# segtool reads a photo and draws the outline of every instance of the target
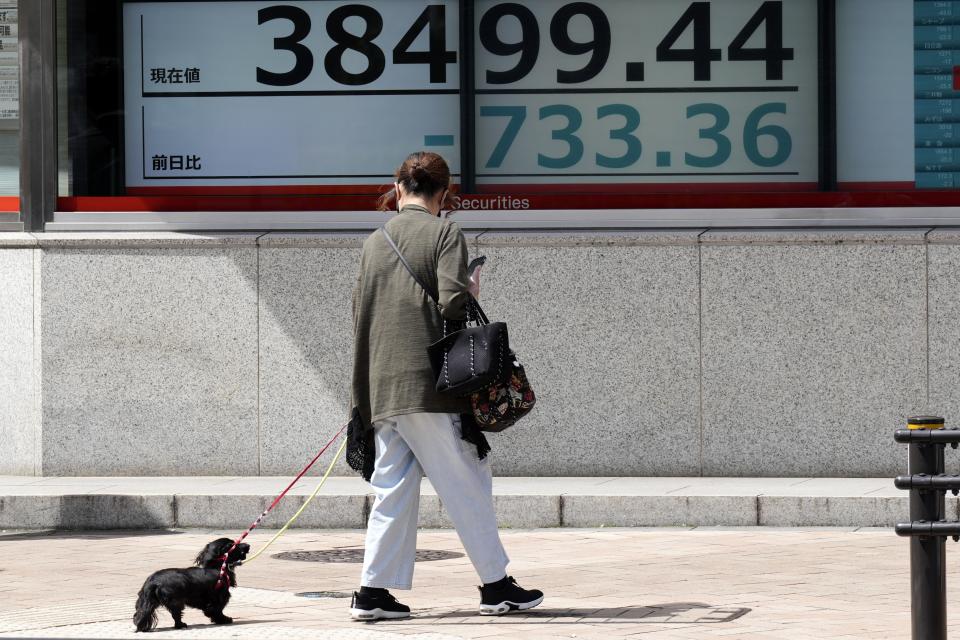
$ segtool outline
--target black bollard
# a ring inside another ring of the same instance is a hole
[[[947,640],[946,608],[945,536],[914,536],[910,538],[912,621],[912,640]],[[912,476],[922,475],[937,476],[944,473],[944,444],[935,442],[914,442],[909,443],[908,473]],[[933,488],[914,488],[910,490],[910,517],[913,522],[941,522],[944,518],[944,490]],[[943,429],[944,418],[925,416],[908,419],[909,430]]]

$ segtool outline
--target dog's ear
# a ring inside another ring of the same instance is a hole
[[[201,567],[206,565],[212,557],[211,544],[207,544],[204,548],[197,556],[194,561],[194,564]]]
[[[227,538],[222,538],[208,543],[195,559],[196,566],[207,566],[212,563],[219,563],[222,556],[226,554],[234,542]]]

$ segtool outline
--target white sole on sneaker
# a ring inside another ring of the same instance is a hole
[[[387,611],[377,608],[368,610],[353,608],[350,609],[351,619],[359,621],[372,621],[380,619],[400,619],[410,617],[410,612],[403,612]]]
[[[535,600],[524,603],[517,603],[510,601],[506,601],[496,604],[481,604],[479,611],[480,615],[502,615],[511,611],[526,610],[533,608],[541,604],[543,600],[543,595]]]

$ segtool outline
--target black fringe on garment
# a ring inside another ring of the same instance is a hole
[[[476,446],[479,459],[483,460],[491,450],[491,448],[484,434],[480,429],[475,420],[473,414],[466,413],[461,415],[461,439]]]
[[[355,471],[360,472],[365,481],[369,482],[374,471],[375,453],[375,446],[373,436],[373,429],[366,425],[358,409],[354,407],[348,427],[346,457],[347,464]],[[476,446],[479,460],[483,460],[491,450],[490,446],[484,434],[479,428],[472,414],[466,413],[461,415],[461,439]]]
[[[355,407],[352,411],[351,419],[348,425],[346,460],[349,466],[355,471],[361,473],[364,479],[369,482],[374,471],[375,451],[375,446],[373,438],[373,429],[366,424],[361,415],[359,409]]]

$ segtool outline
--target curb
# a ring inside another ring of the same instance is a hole
[[[899,521],[908,521],[908,497],[865,496],[687,495],[495,495],[495,504],[501,528],[548,528],[746,526],[795,527],[828,526],[851,527],[892,527]],[[244,528],[273,500],[273,495],[172,494],[162,495],[74,494],[56,495],[0,495],[0,529],[129,529],[196,528],[227,529]],[[374,497],[370,495],[319,495],[293,527],[317,529],[364,529]],[[452,525],[438,496],[423,494],[420,501],[419,524],[420,528],[448,528]],[[305,495],[290,495],[271,513],[263,528],[279,527],[304,503]],[[960,505],[956,497],[947,497],[947,519],[957,519]]]

